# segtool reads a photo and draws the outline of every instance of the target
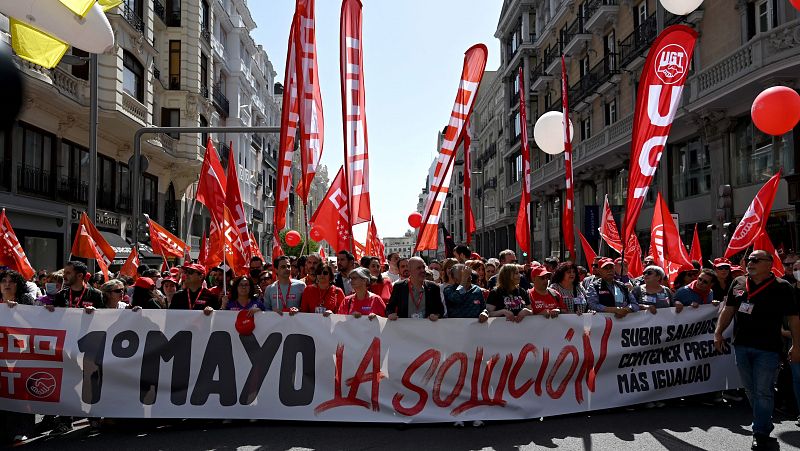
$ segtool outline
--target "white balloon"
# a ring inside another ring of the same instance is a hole
[[[687,15],[695,10],[702,4],[703,0],[660,0],[663,7],[668,11],[676,15]]]
[[[549,111],[540,116],[536,122],[534,128],[534,139],[539,148],[546,153],[555,155],[564,152],[563,113],[558,111]],[[574,128],[570,120],[570,141],[574,136]]]

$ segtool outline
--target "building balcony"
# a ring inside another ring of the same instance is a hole
[[[567,27],[561,35],[561,40],[563,44],[563,53],[566,55],[573,55],[589,44],[592,39],[592,34],[585,29],[584,18],[579,15]]]
[[[547,73],[545,69],[546,69],[545,65],[543,62],[536,65],[531,72],[530,85],[529,91],[533,93],[537,93],[544,92],[549,84],[554,80],[554,77]]]
[[[483,185],[485,190],[494,189],[498,188],[497,187],[497,177],[493,177],[486,180]]]
[[[558,42],[546,50],[543,56],[543,60],[546,73],[550,75],[561,74],[561,65],[562,43]]]
[[[165,9],[162,3],[158,0],[153,0],[153,5],[155,16],[159,18],[163,24],[164,23],[166,26],[166,18]]]
[[[210,93],[209,90],[210,89],[206,86],[202,86],[202,84],[199,89],[199,94],[204,98],[208,98]]]
[[[213,103],[215,107],[221,116],[227,118],[229,114],[229,101],[222,91],[222,87],[217,83],[213,88],[213,93],[212,95]]]
[[[200,34],[203,41],[206,42],[210,47],[211,43],[211,34],[210,30],[206,27],[202,27]]]
[[[254,221],[264,222],[264,215],[262,211],[254,208],[252,212],[252,217]]]
[[[89,106],[89,85],[87,81],[74,76],[69,72],[59,67],[52,69],[51,78],[54,86],[63,94],[83,106]]]
[[[79,179],[72,177],[60,177],[58,187],[58,197],[69,202],[86,204],[88,200],[88,182],[79,180]]]
[[[54,181],[51,172],[42,168],[19,164],[17,175],[17,190],[21,193],[47,197],[52,197],[54,193]]]
[[[121,15],[131,26],[133,28],[140,33],[144,33],[144,23],[142,19],[138,13],[126,2],[121,5]]]
[[[658,29],[656,15],[652,14],[629,35],[619,42],[620,68],[625,69],[637,62],[643,62],[645,54],[658,34]]]
[[[147,112],[147,108],[141,103],[136,99],[131,96],[126,92],[122,92],[122,107],[123,111],[129,114],[130,116],[139,121],[144,125],[147,121],[146,122]]]
[[[255,133],[251,135],[251,146],[257,150],[261,150],[264,146],[264,138],[260,135],[256,133]]]
[[[598,62],[580,79],[570,87],[570,95],[569,99],[571,108],[582,102],[589,103],[599,95],[603,93],[604,85],[611,81],[613,77],[618,76],[619,71],[616,66],[617,58],[615,54],[609,54]],[[574,109],[579,110],[579,108]]]
[[[616,18],[619,10],[619,0],[589,0],[585,8],[585,20],[584,25],[587,31],[598,33],[601,32],[604,28],[612,19]]]

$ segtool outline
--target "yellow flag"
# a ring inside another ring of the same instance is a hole
[[[85,17],[89,10],[94,4],[96,0],[59,0],[62,4],[72,11],[75,14],[81,17]]]
[[[102,7],[103,11],[106,12],[118,6],[123,3],[123,0],[98,0],[98,4]]]
[[[46,33],[16,19],[10,18],[10,29],[12,37],[12,47],[15,53],[22,58],[40,66],[50,69],[56,66],[68,49],[69,45],[62,41]]]

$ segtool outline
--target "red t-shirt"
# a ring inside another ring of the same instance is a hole
[[[527,292],[531,301],[531,309],[534,314],[539,314],[546,310],[559,309],[563,312],[567,312],[567,308],[562,298],[559,294],[548,289],[547,294],[539,294],[532,288]]]
[[[388,278],[384,278],[382,283],[371,284],[369,287],[369,291],[381,297],[384,303],[388,303],[390,297],[392,292],[392,283]]]
[[[336,286],[330,285],[326,290],[322,290],[316,285],[308,285],[304,290],[302,295],[300,311],[306,313],[324,313],[324,311],[329,310],[335,313],[339,310],[340,305],[344,298],[344,294],[342,290]]]
[[[358,311],[363,315],[367,315],[371,313],[384,317],[386,316],[385,309],[386,306],[381,297],[373,293],[368,292],[367,298],[363,299],[356,299],[355,293],[345,297],[339,309],[336,313],[341,314],[350,315]]]

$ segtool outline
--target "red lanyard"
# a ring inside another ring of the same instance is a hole
[[[322,307],[323,307],[332,287],[330,285],[325,291],[325,293],[324,294],[320,296],[319,302],[319,306]],[[288,292],[287,295],[288,297]]]
[[[187,288],[187,296],[189,303],[190,310],[194,310],[194,307],[201,294],[203,290],[202,286],[198,291],[198,293],[195,298],[194,301],[192,301],[190,292]]]
[[[281,291],[281,285],[279,281],[276,285],[276,287],[278,294],[278,311],[282,311],[287,304],[286,303],[286,299],[288,299],[290,293],[291,287],[291,281],[289,284],[287,288],[287,293],[285,299]]]
[[[765,289],[775,281],[774,277],[760,287],[755,290],[756,291],[751,292],[750,287],[750,278],[746,279],[746,290],[748,294],[748,300],[755,297],[756,295]]]
[[[414,304],[417,311],[419,311],[420,307],[421,306],[424,294],[424,284],[421,288],[418,296],[417,299],[413,299],[413,288],[409,283],[409,296]]]
[[[78,298],[77,302],[73,305],[73,292],[70,287],[69,292],[69,304],[70,308],[80,306],[82,303],[83,298],[87,290],[88,289],[85,285],[81,294]]]

